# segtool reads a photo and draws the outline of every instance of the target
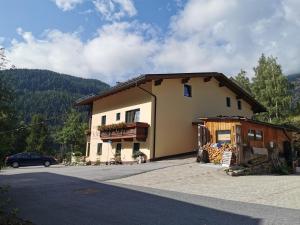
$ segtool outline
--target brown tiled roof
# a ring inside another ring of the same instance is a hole
[[[89,96],[85,98],[82,98],[76,101],[75,106],[85,105],[89,105],[93,102],[97,100],[117,93],[124,90],[134,87],[152,80],[169,79],[183,78],[202,77],[212,77],[216,79],[221,84],[225,86],[235,93],[239,98],[243,99],[252,106],[253,112],[265,112],[266,110],[264,106],[263,106],[257,101],[247,92],[243,89],[236,83],[231,80],[232,79],[227,78],[224,74],[215,72],[204,72],[200,73],[179,73],[157,74],[144,74],[132,79],[125,82],[120,83],[108,90],[98,95],[93,96]]]

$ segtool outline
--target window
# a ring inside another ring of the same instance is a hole
[[[231,107],[231,101],[230,97],[226,97],[226,103],[227,107]]]
[[[106,125],[106,116],[105,115],[101,117],[101,125]]]
[[[249,141],[250,140],[262,141],[263,139],[263,132],[261,130],[257,130],[249,129],[248,134]]]
[[[87,146],[87,157],[89,157],[90,153],[90,143],[88,143]]]
[[[221,144],[230,143],[231,143],[231,131],[229,130],[218,130],[216,131],[217,135],[217,142]]]
[[[24,159],[29,159],[30,157],[30,153],[26,152],[24,153],[17,154],[17,158]]]
[[[251,129],[249,129],[248,132],[248,139],[250,140],[254,140],[255,138],[255,130]]]
[[[40,157],[42,156],[38,153],[32,153],[30,154],[31,158],[36,159],[42,158]]]
[[[116,113],[116,121],[119,121],[120,119],[120,113]]]
[[[256,130],[255,135],[255,140],[261,141],[262,139],[263,141],[263,132],[260,130]]]
[[[102,143],[98,143],[97,146],[97,153],[98,155],[102,155]]]
[[[116,148],[116,155],[121,155],[122,144],[121,143],[117,143]]]
[[[192,92],[191,85],[184,84],[184,96],[188,97],[192,97]]]
[[[133,153],[138,152],[140,149],[140,143],[134,143],[133,146]]]
[[[140,109],[136,109],[134,110],[126,111],[126,123],[139,122],[140,118]]]
[[[242,108],[242,104],[241,100],[238,100],[237,102],[237,106],[240,111]]]

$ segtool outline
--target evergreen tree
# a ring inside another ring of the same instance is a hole
[[[251,90],[251,85],[250,80],[247,76],[247,75],[246,71],[241,69],[241,70],[235,78],[234,78],[242,88],[251,94],[252,93]]]
[[[29,134],[26,140],[27,145],[26,150],[29,151],[35,151],[41,153],[48,153],[49,151],[49,141],[50,141],[48,132],[46,124],[44,118],[40,115],[34,115],[29,126]]]
[[[12,103],[13,99],[13,92],[3,80],[0,76],[0,169],[2,165],[5,155],[7,155],[10,153],[12,142],[13,144],[13,138],[14,138],[12,130],[14,125],[14,116]]]
[[[75,111],[76,110],[72,110],[68,113],[66,121],[64,125],[61,130],[57,132],[56,137],[57,141],[68,148],[68,150],[73,152],[78,151],[84,153],[85,150],[86,140],[85,132],[84,132],[87,128],[87,124],[82,122],[81,118],[81,114]]]
[[[263,119],[267,119],[271,122],[279,122],[287,116],[290,110],[291,98],[289,91],[289,86],[287,78],[283,75],[282,71],[281,66],[277,63],[276,58],[270,57],[266,57],[263,53],[258,62],[258,66],[254,68],[255,76],[253,79],[253,84],[252,88],[255,98],[267,108],[268,112],[263,115]]]

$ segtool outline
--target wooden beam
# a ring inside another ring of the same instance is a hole
[[[242,98],[241,96],[236,96],[237,101],[238,100]]]
[[[181,81],[182,85],[183,84],[187,83],[190,79],[189,77],[187,78],[183,78]]]
[[[204,80],[204,82],[209,82],[210,81],[212,77],[210,75],[209,77],[205,77]]]
[[[223,83],[219,83],[219,87],[223,87],[225,85]]]
[[[161,85],[161,84],[163,80],[164,79],[158,79],[160,80],[155,80],[154,82],[155,86],[157,86]]]

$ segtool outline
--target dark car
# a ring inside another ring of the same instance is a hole
[[[44,156],[38,153],[34,152],[22,152],[24,153],[20,153],[6,157],[6,159],[5,161],[7,166],[11,166],[15,168],[17,168],[20,166],[29,166],[44,165],[45,167],[49,167],[49,166],[57,163],[56,159],[50,156]]]

